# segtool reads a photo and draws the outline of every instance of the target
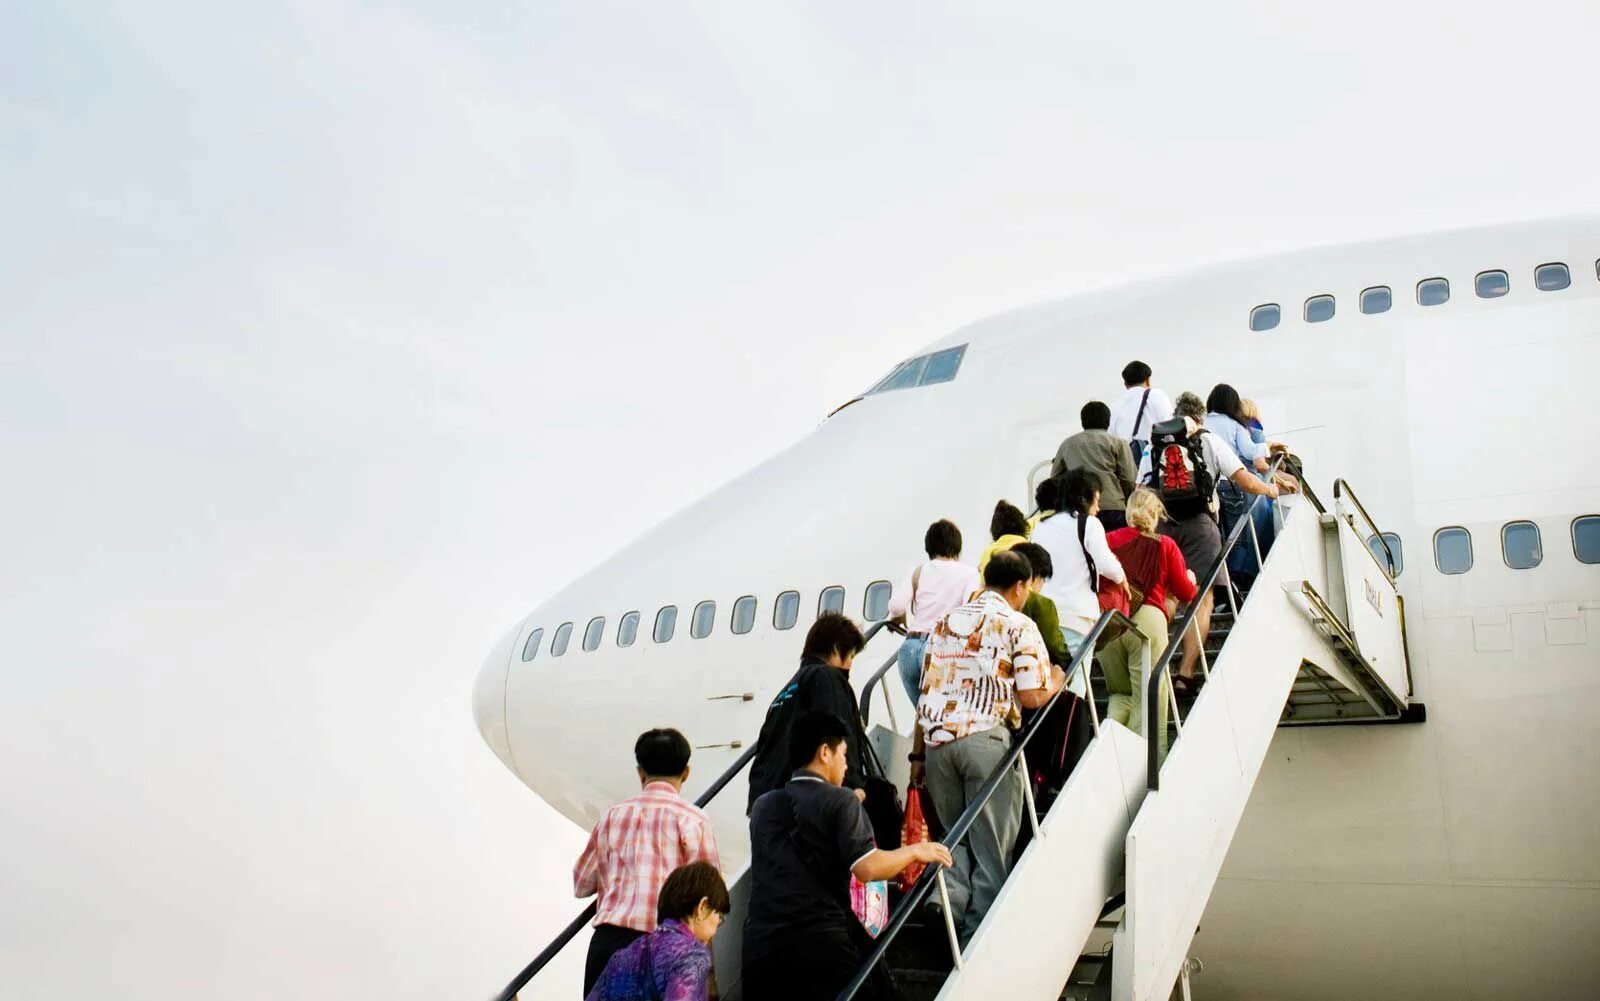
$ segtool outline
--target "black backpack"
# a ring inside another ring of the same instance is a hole
[[[1199,437],[1206,431],[1203,427],[1191,436],[1188,432],[1188,424],[1182,417],[1151,426],[1151,467],[1150,486],[1157,492],[1172,518],[1186,518],[1210,511],[1210,501],[1216,487],[1214,473],[1207,466]]]

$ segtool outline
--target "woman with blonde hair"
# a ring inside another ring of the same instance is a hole
[[[1197,594],[1194,574],[1187,568],[1181,550],[1173,539],[1158,532],[1166,513],[1160,498],[1151,490],[1140,486],[1129,497],[1126,510],[1128,526],[1108,533],[1106,543],[1121,563],[1133,590],[1133,621],[1136,628],[1112,640],[1099,653],[1111,696],[1107,716],[1125,724],[1136,734],[1143,733],[1145,689],[1143,640],[1149,640],[1149,663],[1153,666],[1166,650],[1168,629],[1167,598],[1169,593],[1179,601],[1192,602]],[[1166,750],[1167,703],[1164,684],[1159,711],[1159,745],[1162,758]]]

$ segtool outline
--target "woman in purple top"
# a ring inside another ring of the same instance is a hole
[[[668,876],[657,899],[658,925],[653,933],[638,939],[612,956],[586,1001],[706,1001],[712,962],[708,945],[731,906],[726,884],[714,865],[702,860],[678,868]]]

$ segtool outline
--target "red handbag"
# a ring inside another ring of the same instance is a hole
[[[906,804],[902,829],[902,846],[908,846],[930,840],[929,827],[924,816],[920,799],[920,788],[913,786],[907,790]],[[925,863],[915,862],[907,866],[898,877],[901,890],[907,892],[913,887],[925,868]]]

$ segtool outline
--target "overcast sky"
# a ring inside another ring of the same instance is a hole
[[[218,4],[80,2],[0,5],[0,526],[0,790],[0,992],[9,998],[478,998],[494,991],[573,913],[568,870],[583,836],[519,785],[477,738],[467,694],[489,645],[539,600],[641,530],[799,436],[904,355],[962,322],[1045,297],[1225,258],[1314,244],[1600,208],[1594,86],[1600,4],[1572,2],[1042,4],[1031,7],[892,3],[544,4],[499,0]]]

